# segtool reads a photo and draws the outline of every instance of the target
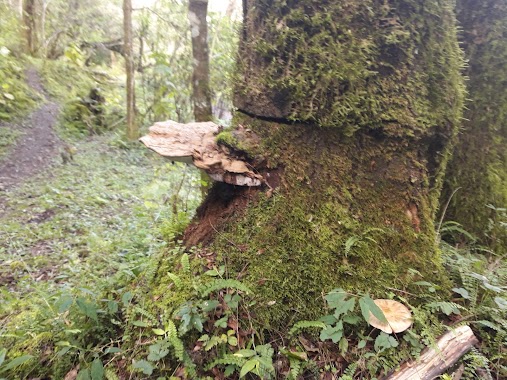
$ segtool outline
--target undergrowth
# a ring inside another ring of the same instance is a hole
[[[56,160],[48,173],[42,173],[22,187],[7,194],[9,207],[1,221],[0,242],[0,360],[0,378],[29,378],[50,376],[60,380],[79,363],[83,369],[107,373],[107,361],[102,361],[103,357],[114,354],[121,338],[139,275],[150,265],[152,258],[168,250],[165,242],[182,231],[174,228],[190,218],[200,198],[198,174],[187,168],[169,163],[141,147],[124,149],[118,147],[118,137],[110,134],[102,137],[80,142],[72,164],[64,165]]]

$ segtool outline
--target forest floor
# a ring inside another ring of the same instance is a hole
[[[0,305],[0,327],[3,317],[20,307],[19,302],[37,286],[46,290],[75,285],[97,287],[101,273],[114,273],[127,262],[138,266],[163,244],[162,238],[164,226],[173,226],[172,205],[169,201],[177,190],[178,208],[183,211],[194,209],[200,200],[197,174],[180,165],[172,165],[139,144],[124,144],[116,133],[90,136],[71,142],[77,149],[73,162],[65,164],[59,154],[66,142],[58,135],[65,127],[59,118],[60,105],[48,96],[35,69],[27,71],[27,82],[45,100],[37,109],[23,119],[7,125],[17,132],[15,142],[8,146],[0,160],[0,298],[7,302]]]
[[[40,106],[26,118],[9,124],[8,126],[18,137],[15,145],[9,149],[4,159],[0,161],[0,191],[6,191],[21,183],[36,174],[47,170],[63,142],[57,136],[54,129],[57,122],[59,111],[59,105],[49,98],[41,82],[41,78],[35,68],[31,68],[26,71],[27,84],[44,99],[44,103]],[[0,197],[0,216],[4,213],[5,197]]]

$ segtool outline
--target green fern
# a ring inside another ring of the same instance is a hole
[[[167,276],[172,280],[175,285],[177,289],[181,289],[182,287],[182,281],[180,277],[170,272],[167,272]]]
[[[107,380],[119,380],[119,378],[113,370],[109,368],[106,368],[104,371],[104,375],[106,379]]]
[[[322,322],[318,321],[300,321],[296,323],[295,323],[293,327],[290,329],[289,334],[290,336],[294,336],[296,335],[303,330],[312,328],[313,329],[323,329],[327,326]]]
[[[135,306],[134,309],[135,312],[143,316],[147,319],[153,324],[157,324],[158,323],[158,319],[152,314],[148,311],[138,306]]]
[[[217,279],[205,285],[201,286],[200,291],[202,298],[209,296],[212,292],[220,290],[229,288],[241,291],[247,294],[251,292],[249,288],[241,282],[233,279]]]
[[[352,380],[354,379],[354,375],[357,369],[358,365],[358,363],[351,363],[346,369],[343,374],[339,379],[340,380]]]
[[[189,255],[186,253],[184,253],[181,258],[182,271],[186,274],[190,274],[191,271],[189,259]]]
[[[247,360],[243,357],[237,356],[233,354],[225,354],[220,358],[216,359],[212,362],[206,366],[206,370],[210,370],[215,367],[220,365],[224,366],[229,365],[233,365],[239,368],[240,368],[245,364]]]
[[[437,302],[432,302],[425,305],[426,308],[433,311],[440,311],[449,316],[449,315],[454,314],[460,314],[460,310],[466,310],[464,307],[458,304],[451,302],[439,301]]]
[[[297,380],[298,377],[301,373],[302,365],[302,361],[295,358],[289,358],[290,370],[288,377],[288,380]]]

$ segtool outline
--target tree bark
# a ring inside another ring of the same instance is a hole
[[[192,79],[193,93],[194,115],[195,121],[202,122],[212,120],[211,96],[209,82],[209,62],[208,33],[207,18],[208,0],[189,0],[189,7],[188,18],[190,23],[192,44],[193,62],[193,72]]]
[[[214,186],[185,235],[186,245],[202,244],[218,255],[217,260],[227,266],[229,273],[254,287],[259,298],[254,319],[257,327],[284,329],[294,321],[322,316],[321,294],[339,286],[356,293],[367,292],[381,298],[389,287],[410,290],[415,269],[426,279],[447,287],[435,241],[434,220],[445,167],[460,118],[464,91],[460,70],[462,59],[457,41],[452,1],[435,2],[399,0],[392,7],[385,2],[359,1],[338,2],[329,0],[280,2],[250,0],[245,2],[245,15],[240,52],[235,104],[239,109],[234,122],[260,138],[259,144],[246,142],[226,131],[217,137],[220,143],[239,155],[263,176],[266,185],[264,191],[218,183]]]
[[[127,138],[132,141],[137,139],[139,135],[138,127],[136,123],[135,106],[135,75],[133,47],[132,18],[132,0],[124,0],[123,4],[124,24],[124,55],[126,67],[126,86],[127,108]]]
[[[387,377],[385,380],[432,380],[436,378],[452,366],[478,342],[478,341],[469,326],[461,326],[443,335],[437,342],[436,348],[427,348],[416,361],[404,363],[395,373]]]
[[[480,238],[481,242],[495,248],[507,248],[507,229],[500,224],[501,217],[506,222],[506,215],[495,211],[490,205],[496,208],[507,208],[507,122],[507,93],[505,89],[507,85],[507,42],[505,38],[507,34],[507,2],[499,0],[474,1],[470,0],[459,0],[457,4],[457,14],[463,29],[463,45],[468,63],[466,71],[470,101],[467,105],[463,127],[455,153],[449,167],[449,172],[442,201],[444,204],[454,191],[459,188],[452,200],[446,214],[447,219],[459,222],[468,231]]]
[[[36,16],[36,7],[35,0],[23,0],[23,12],[22,16],[24,27],[24,33],[26,45],[26,53],[30,55],[34,55],[37,49],[37,39]]]

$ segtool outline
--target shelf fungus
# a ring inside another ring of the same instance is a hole
[[[368,323],[372,326],[379,329],[388,334],[404,332],[412,325],[412,316],[410,311],[406,306],[399,302],[387,299],[377,299],[373,301],[382,311],[388,323],[383,322],[378,319],[370,312]]]
[[[252,167],[232,152],[230,148],[217,144],[216,136],[221,130],[220,126],[212,122],[199,122],[183,124],[172,121],[157,122],[149,130],[149,134],[139,139],[149,148],[159,154],[172,160],[194,165],[198,168],[204,170],[213,180],[239,186],[261,186],[264,182],[262,176],[254,171]]]

